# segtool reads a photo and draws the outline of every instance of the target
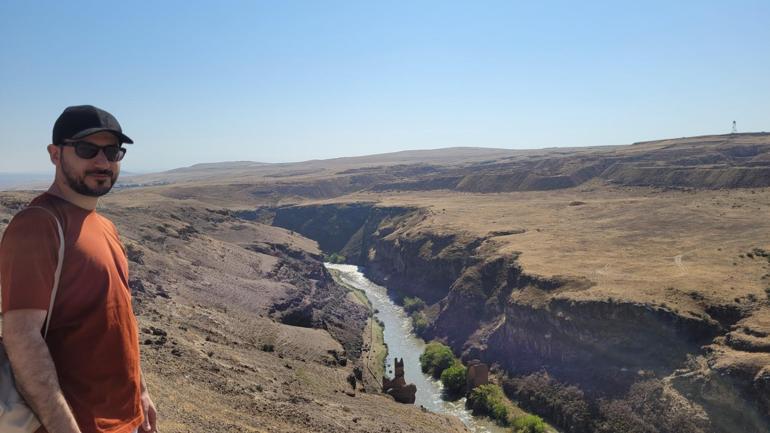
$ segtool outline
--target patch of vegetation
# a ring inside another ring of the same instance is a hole
[[[487,384],[476,387],[472,390],[466,401],[466,407],[472,410],[473,415],[487,415],[501,425],[509,425],[508,408],[505,403],[505,397],[502,390],[499,386],[492,384]]]
[[[618,432],[637,433],[657,432],[662,433],[703,433],[708,431],[708,422],[698,414],[694,408],[677,404],[673,397],[665,392],[662,382],[658,380],[651,380],[634,384],[623,399],[601,402],[599,410],[601,419],[597,424],[595,432],[600,433],[614,433]]]
[[[445,388],[447,395],[451,397],[460,396],[466,391],[466,384],[467,368],[460,362],[458,361],[443,371],[440,376],[440,379]]]
[[[544,433],[546,430],[545,422],[539,417],[535,415],[523,415],[525,416],[518,417],[513,421],[512,425],[514,433]]]
[[[330,263],[338,264],[342,264],[346,263],[346,258],[345,256],[335,252],[334,253],[326,255],[324,255],[324,261]]]
[[[424,313],[420,311],[411,316],[413,328],[416,334],[422,336],[429,326],[429,322],[427,317]]]
[[[373,341],[371,342],[375,355],[374,365],[377,372],[384,375],[386,358],[388,354],[388,348],[384,341],[384,323],[380,320],[376,320],[372,322],[373,330]]]
[[[562,384],[550,377],[546,372],[543,372],[521,377],[506,379],[503,386],[505,393],[516,400],[523,409],[533,412],[545,417],[564,430],[571,433],[586,433],[591,431],[592,414],[588,403],[582,391],[576,387]]]
[[[420,356],[421,369],[423,373],[430,374],[436,379],[440,378],[443,371],[453,365],[456,361],[451,349],[447,346],[437,341],[428,342],[424,352]]]
[[[361,304],[367,306],[371,311],[372,305],[365,292],[361,290],[351,286],[343,285],[350,290],[350,291]]]
[[[415,312],[420,311],[425,308],[426,304],[421,298],[417,297],[405,297],[403,300],[403,307],[406,312],[410,315]]]
[[[403,298],[403,307],[406,313],[410,316],[414,330],[417,335],[423,336],[429,325],[429,321],[427,316],[423,312],[426,306],[425,302],[420,297],[407,297],[409,296]]]

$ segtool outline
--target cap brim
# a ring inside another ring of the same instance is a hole
[[[120,139],[120,143],[134,144],[133,140],[121,132],[112,129],[106,128],[91,128],[81,131],[73,136],[72,139],[80,139],[94,134],[100,132],[109,132],[113,134]]]

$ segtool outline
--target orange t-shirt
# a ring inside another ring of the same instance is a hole
[[[40,206],[52,211],[62,224],[65,238],[65,253],[59,288],[51,316],[49,330],[46,341],[54,363],[62,391],[83,433],[130,433],[142,422],[140,371],[137,323],[131,307],[131,297],[128,285],[128,263],[116,229],[110,221],[96,212],[83,209],[51,194],[45,193],[33,199],[29,206]],[[46,210],[30,208],[20,211],[7,226],[0,245],[0,286],[2,290],[2,311],[25,309],[48,310],[58,257],[59,241],[57,224]]]

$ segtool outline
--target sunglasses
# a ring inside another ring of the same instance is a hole
[[[80,158],[87,159],[92,159],[97,156],[100,150],[103,152],[107,160],[111,162],[117,162],[122,160],[127,150],[119,145],[111,145],[102,147],[86,141],[75,141],[73,142],[64,142],[60,145],[74,147],[75,152]]]

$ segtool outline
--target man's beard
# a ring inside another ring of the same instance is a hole
[[[119,175],[111,170],[98,170],[86,171],[82,177],[78,178],[73,174],[69,172],[68,168],[65,163],[63,158],[61,158],[61,164],[62,172],[70,188],[81,195],[93,197],[99,197],[108,193],[112,189]],[[96,188],[89,187],[85,182],[85,177],[92,174],[104,174],[109,176],[111,180],[95,180],[99,186]]]

